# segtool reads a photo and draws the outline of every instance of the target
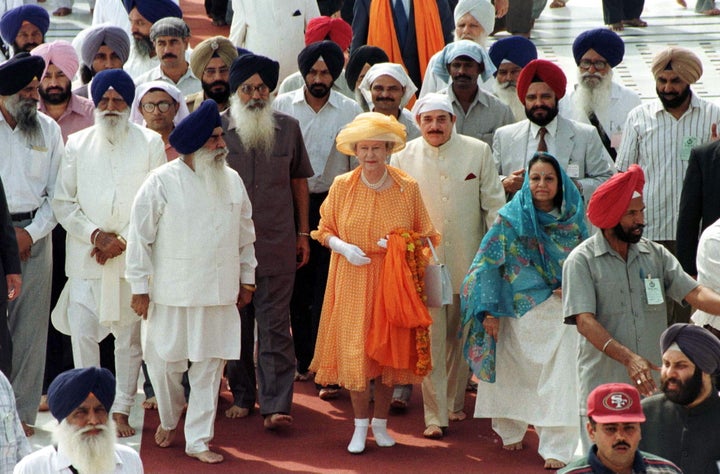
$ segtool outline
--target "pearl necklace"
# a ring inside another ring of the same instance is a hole
[[[367,179],[364,173],[361,170],[361,179],[364,184],[369,188],[373,190],[377,190],[383,186],[387,178],[388,174],[387,168],[385,168],[384,172],[381,178],[375,183],[370,183]]]

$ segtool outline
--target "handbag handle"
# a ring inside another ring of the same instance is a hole
[[[434,246],[430,238],[428,237],[426,237],[428,244],[436,264],[441,264],[441,263],[438,257]]]

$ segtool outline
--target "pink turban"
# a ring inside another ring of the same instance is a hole
[[[72,81],[79,67],[79,62],[77,54],[74,48],[69,42],[62,40],[55,41],[41,44],[31,51],[31,55],[39,56],[44,59],[46,66],[43,72],[44,77],[49,65],[53,64],[57,67]]]
[[[328,39],[338,44],[343,51],[348,50],[352,39],[352,27],[346,22],[339,18],[333,18],[321,16],[311,19],[308,23],[305,34],[305,46]]]
[[[630,165],[627,171],[616,174],[599,186],[593,194],[587,207],[587,216],[591,223],[601,229],[612,229],[620,222],[621,218],[626,211],[635,192],[642,194],[645,181],[644,173],[641,167],[637,165]]]

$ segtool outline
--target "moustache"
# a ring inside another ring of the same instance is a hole
[[[516,81],[508,81],[504,83],[498,83],[500,87],[504,89],[515,88],[517,87],[517,85]]]
[[[436,129],[432,129],[427,132],[429,134],[437,134],[442,135],[444,132],[441,130]]]
[[[177,55],[175,55],[172,53],[167,53],[162,56],[162,59],[172,58],[177,59]]]
[[[389,102],[393,102],[394,100],[394,99],[387,97],[379,97],[376,99],[374,99],[378,102],[385,102],[385,101]]]
[[[551,107],[543,105],[539,105],[537,106],[533,106],[530,110],[532,114],[538,110],[543,110],[547,112],[549,112],[552,110]]]
[[[464,80],[470,81],[471,79],[468,75],[460,74],[457,75],[453,77],[453,81]]]
[[[229,84],[227,82],[220,80],[216,81],[215,81],[209,84],[209,87],[212,88],[218,87],[229,88]]]
[[[630,230],[632,231],[637,230],[642,230],[644,229],[646,225],[644,224],[637,224],[633,226],[632,226]]]
[[[625,446],[623,447],[631,448],[630,444],[624,441],[618,441],[617,443],[613,444],[613,448],[621,447]]]

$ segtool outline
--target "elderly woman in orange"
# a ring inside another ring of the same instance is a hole
[[[416,181],[403,172],[386,164],[390,154],[405,148],[406,128],[393,117],[370,111],[359,115],[337,135],[337,148],[341,153],[356,156],[360,164],[358,168],[336,178],[320,210],[321,218],[318,229],[312,232],[312,237],[333,250],[316,347],[310,369],[316,372],[315,381],[320,384],[339,384],[350,391],[355,420],[355,431],[347,449],[350,453],[364,452],[369,425],[378,446],[385,447],[393,446],[396,442],[387,432],[386,426],[393,386],[397,384],[419,383],[430,366],[420,369],[424,355],[416,349],[415,339],[422,333],[412,327],[428,326],[430,318],[411,280],[398,278],[398,274],[418,276],[406,266],[404,272],[393,273],[389,267],[403,263],[408,245],[405,239],[412,234],[416,245],[428,236],[438,243],[439,237],[429,218]],[[370,380],[375,380],[373,418],[370,424]],[[406,317],[419,321],[398,323],[404,310]],[[406,283],[404,292],[399,281]]]

